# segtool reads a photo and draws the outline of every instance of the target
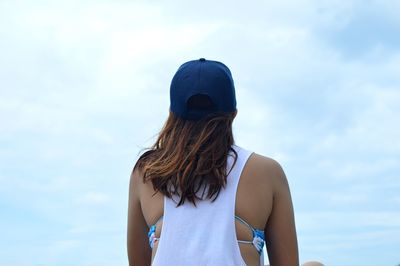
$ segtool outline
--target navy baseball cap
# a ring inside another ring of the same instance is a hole
[[[173,77],[170,87],[170,111],[179,117],[188,120],[199,120],[206,117],[211,114],[228,113],[236,111],[236,102],[234,82],[229,68],[221,62],[199,58],[201,59],[189,61],[181,65]]]

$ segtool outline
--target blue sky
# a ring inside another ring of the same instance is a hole
[[[55,265],[127,265],[125,240],[129,175],[140,149],[151,145],[167,116],[169,104],[169,83],[180,63],[202,57],[221,61],[229,66],[233,74],[237,91],[238,115],[234,123],[234,133],[237,144],[279,161],[285,170],[290,184],[294,203],[301,262],[317,258],[329,265],[396,265],[400,263],[400,175],[400,34],[399,1],[298,1],[286,0],[233,2],[229,1],[98,1],[16,1],[2,0],[0,4],[0,120],[0,254],[2,265],[40,266]]]

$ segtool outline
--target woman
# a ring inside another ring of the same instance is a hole
[[[169,116],[154,145],[139,157],[132,172],[129,195],[128,220],[128,252],[129,264],[134,266],[151,265],[242,265],[255,266],[264,265],[263,248],[265,242],[270,265],[298,266],[298,251],[295,224],[292,203],[287,179],[279,163],[272,159],[248,150],[235,144],[232,132],[232,123],[237,113],[234,83],[229,69],[223,63],[202,58],[184,63],[173,77],[170,88],[170,109]]]

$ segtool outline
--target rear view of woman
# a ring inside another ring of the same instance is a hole
[[[159,265],[175,266],[186,265],[218,266],[225,265],[257,266],[264,265],[263,248],[265,243],[271,266],[286,266],[299,265],[295,224],[289,186],[283,170],[275,160],[251,151],[235,143],[232,128],[233,121],[237,113],[235,89],[231,73],[227,66],[220,62],[202,58],[184,63],[175,74],[170,85],[170,105],[169,116],[154,145],[141,155],[133,169],[130,183],[128,217],[128,257],[130,266]],[[264,141],[261,134],[258,141]]]

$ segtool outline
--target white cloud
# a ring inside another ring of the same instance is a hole
[[[103,193],[95,192],[88,192],[78,201],[85,204],[89,204],[102,205],[102,204],[110,202],[110,198],[109,195]]]
[[[385,230],[388,229],[395,229],[400,230],[400,213],[396,211],[335,211],[303,212],[299,211],[296,215],[296,222],[301,229],[305,232],[310,233],[315,230],[315,231],[326,230],[326,232],[332,232],[333,229],[348,230],[352,228],[359,228],[367,231],[368,227],[375,226],[380,227]]]

